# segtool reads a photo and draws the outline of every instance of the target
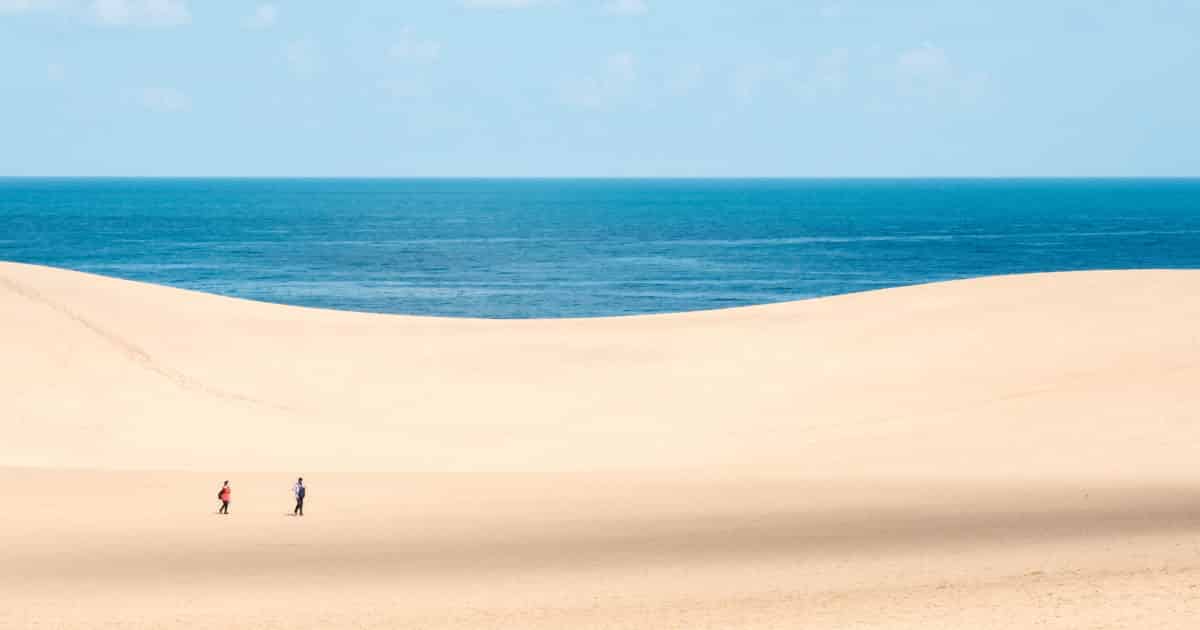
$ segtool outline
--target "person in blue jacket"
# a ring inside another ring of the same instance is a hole
[[[293,488],[294,497],[296,502],[293,515],[303,516],[304,514],[303,510],[306,493],[306,488],[302,477],[297,479],[297,481]]]

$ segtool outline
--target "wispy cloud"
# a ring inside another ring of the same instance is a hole
[[[792,65],[787,60],[768,59],[744,63],[734,68],[729,79],[730,92],[738,106],[747,107],[753,105],[767,92],[778,91],[779,87],[791,83],[794,79]]]
[[[799,97],[801,103],[845,96],[851,86],[853,74],[853,55],[848,47],[836,47],[810,60],[797,57],[764,58],[734,66],[729,76],[729,90],[734,102],[742,108]]]
[[[563,83],[560,90],[562,99],[567,104],[581,108],[598,110],[609,109],[623,102],[628,98],[637,77],[636,58],[631,52],[619,52],[608,57],[601,72],[572,78]]]
[[[815,91],[830,94],[838,94],[845,90],[849,80],[850,52],[848,48],[840,47],[831,50],[817,59],[808,82]]]
[[[103,26],[171,27],[191,23],[191,16],[186,0],[0,0],[0,14],[17,14],[38,11],[51,11],[65,16],[87,20]]]
[[[164,27],[191,23],[191,14],[184,0],[93,0],[89,8],[99,23],[108,26],[135,26]]]
[[[401,31],[399,38],[388,49],[389,56],[395,59],[412,62],[426,62],[435,60],[441,55],[441,44],[435,40],[418,37],[410,28],[406,28]]]
[[[262,4],[257,7],[253,14],[246,18],[244,25],[248,28],[260,30],[270,28],[276,24],[279,16],[279,11],[275,4]]]
[[[290,71],[296,76],[302,78],[310,78],[324,71],[326,64],[325,59],[319,48],[312,40],[303,39],[286,43],[283,50],[284,58],[288,65]]]
[[[137,91],[135,97],[136,102],[147,110],[160,113],[172,113],[185,112],[191,110],[191,99],[185,94],[177,89],[161,87],[147,87]]]
[[[832,19],[840,17],[843,13],[843,5],[839,2],[831,2],[822,6],[819,11],[821,17],[828,19]]]
[[[13,14],[57,8],[58,3],[53,0],[0,0],[0,14]]]
[[[604,10],[609,13],[620,15],[641,15],[647,13],[649,10],[645,0],[608,0],[604,5]]]
[[[701,64],[695,62],[674,69],[667,75],[664,85],[670,91],[679,94],[687,94],[699,89],[704,83],[707,72],[705,67]]]
[[[952,72],[951,64],[944,50],[926,42],[922,46],[899,53],[895,63],[895,70],[898,78],[909,83],[922,83],[939,82],[949,77]]]
[[[987,83],[985,75],[966,71],[955,64],[944,49],[926,41],[920,46],[900,52],[890,66],[890,74],[901,96],[933,103],[943,101],[972,103],[982,98]]]
[[[622,52],[611,55],[607,61],[607,66],[610,74],[622,82],[630,82],[636,77],[635,66],[635,58],[633,54],[628,52]]]
[[[533,7],[541,4],[545,4],[545,0],[461,0],[461,3],[464,7],[472,9],[497,9],[502,10],[525,9]]]
[[[66,67],[59,63],[48,63],[46,70],[46,75],[48,80],[57,82],[62,81],[66,78]]]

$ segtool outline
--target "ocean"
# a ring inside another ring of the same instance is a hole
[[[372,312],[499,318],[611,316],[710,309],[793,300],[959,278],[1028,272],[1125,268],[1200,268],[1200,180],[1143,179],[913,180],[606,180],[362,179],[46,179],[0,178],[0,259],[60,267],[269,302]]]

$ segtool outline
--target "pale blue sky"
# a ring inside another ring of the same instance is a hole
[[[1099,2],[772,0],[367,0],[254,2],[247,0],[0,0],[0,175],[601,176],[1200,176],[1200,0],[1155,0]]]

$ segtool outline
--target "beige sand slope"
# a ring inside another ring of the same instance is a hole
[[[0,525],[0,627],[545,627],[883,628],[1054,627],[1193,628],[1200,599],[1200,271],[1100,272],[988,278],[725,311],[592,320],[482,321],[353,314],[261,304],[33,266],[0,263],[0,489],[7,504]],[[288,518],[290,481],[299,472],[314,492],[305,519]],[[235,482],[233,516],[215,517],[212,495],[225,477]]]

